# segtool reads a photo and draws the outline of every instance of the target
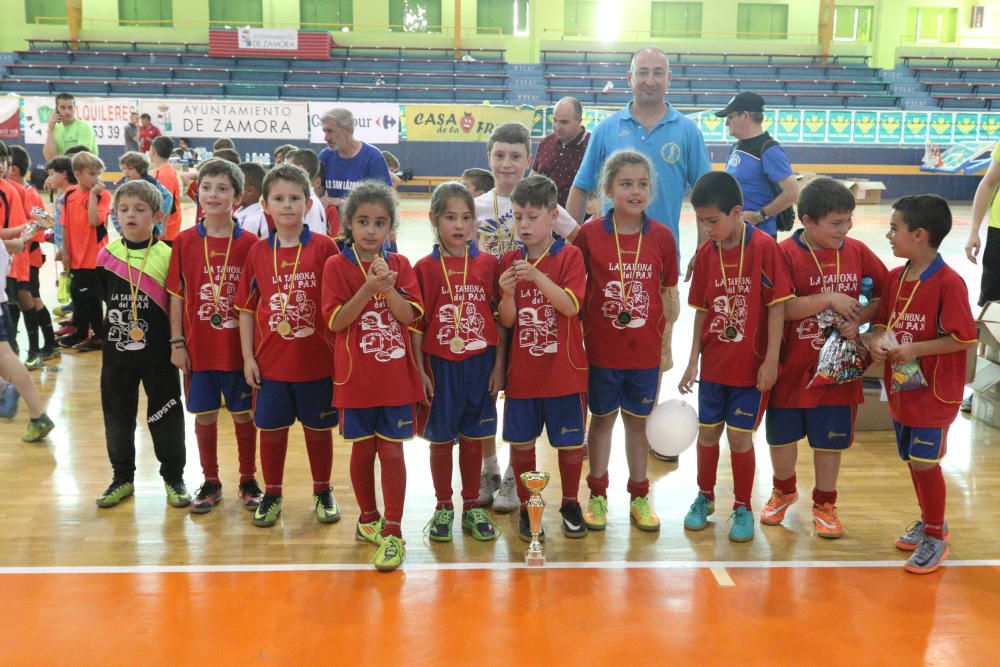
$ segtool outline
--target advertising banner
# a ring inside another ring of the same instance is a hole
[[[229,100],[141,99],[140,103],[141,111],[150,114],[153,124],[158,126],[163,133],[169,136],[191,138],[270,139],[289,140],[304,140],[309,137],[308,120],[308,106],[306,102],[295,102],[248,100]]]
[[[137,110],[137,101],[132,98],[90,98],[76,97],[76,118],[88,123],[93,127],[98,145],[123,145],[123,128],[128,122],[131,113]],[[47,123],[55,108],[54,97],[21,97],[21,125],[25,144],[44,144],[47,132]]]
[[[369,144],[398,144],[400,137],[400,106],[395,103],[347,103],[328,101],[308,102],[309,110],[310,144],[325,144],[320,120],[320,116],[331,108],[346,108],[353,114],[355,123],[354,137]]]
[[[446,141],[485,142],[497,126],[506,122],[520,122],[529,128],[533,126],[534,109],[486,105],[437,104],[423,104],[419,105],[404,105],[403,112],[406,141]]]
[[[20,100],[15,97],[8,97],[4,98],[0,98],[0,139],[7,141],[12,140],[19,140],[21,136],[20,109]]]

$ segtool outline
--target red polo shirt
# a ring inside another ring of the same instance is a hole
[[[590,134],[586,129],[582,129],[580,135],[564,145],[554,133],[543,139],[538,148],[531,168],[533,172],[545,175],[554,181],[558,190],[558,204],[565,207],[570,190],[574,179],[580,166],[590,138]]]

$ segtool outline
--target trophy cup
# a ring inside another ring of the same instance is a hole
[[[531,536],[531,541],[525,553],[525,561],[527,566],[543,566],[545,562],[545,555],[539,537],[542,530],[542,515],[545,503],[541,496],[541,492],[546,488],[550,478],[549,473],[537,471],[521,473],[521,482],[531,495],[527,503],[527,507]]]

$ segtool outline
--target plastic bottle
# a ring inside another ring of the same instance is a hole
[[[864,309],[871,301],[874,290],[874,286],[873,279],[869,276],[863,276],[861,281],[859,301]],[[867,322],[859,327],[859,333],[864,333],[871,327]]]

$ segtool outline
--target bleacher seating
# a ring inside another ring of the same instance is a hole
[[[953,56],[907,56],[903,58],[904,64],[922,85],[925,92],[943,109],[1000,110],[1000,57]]]

